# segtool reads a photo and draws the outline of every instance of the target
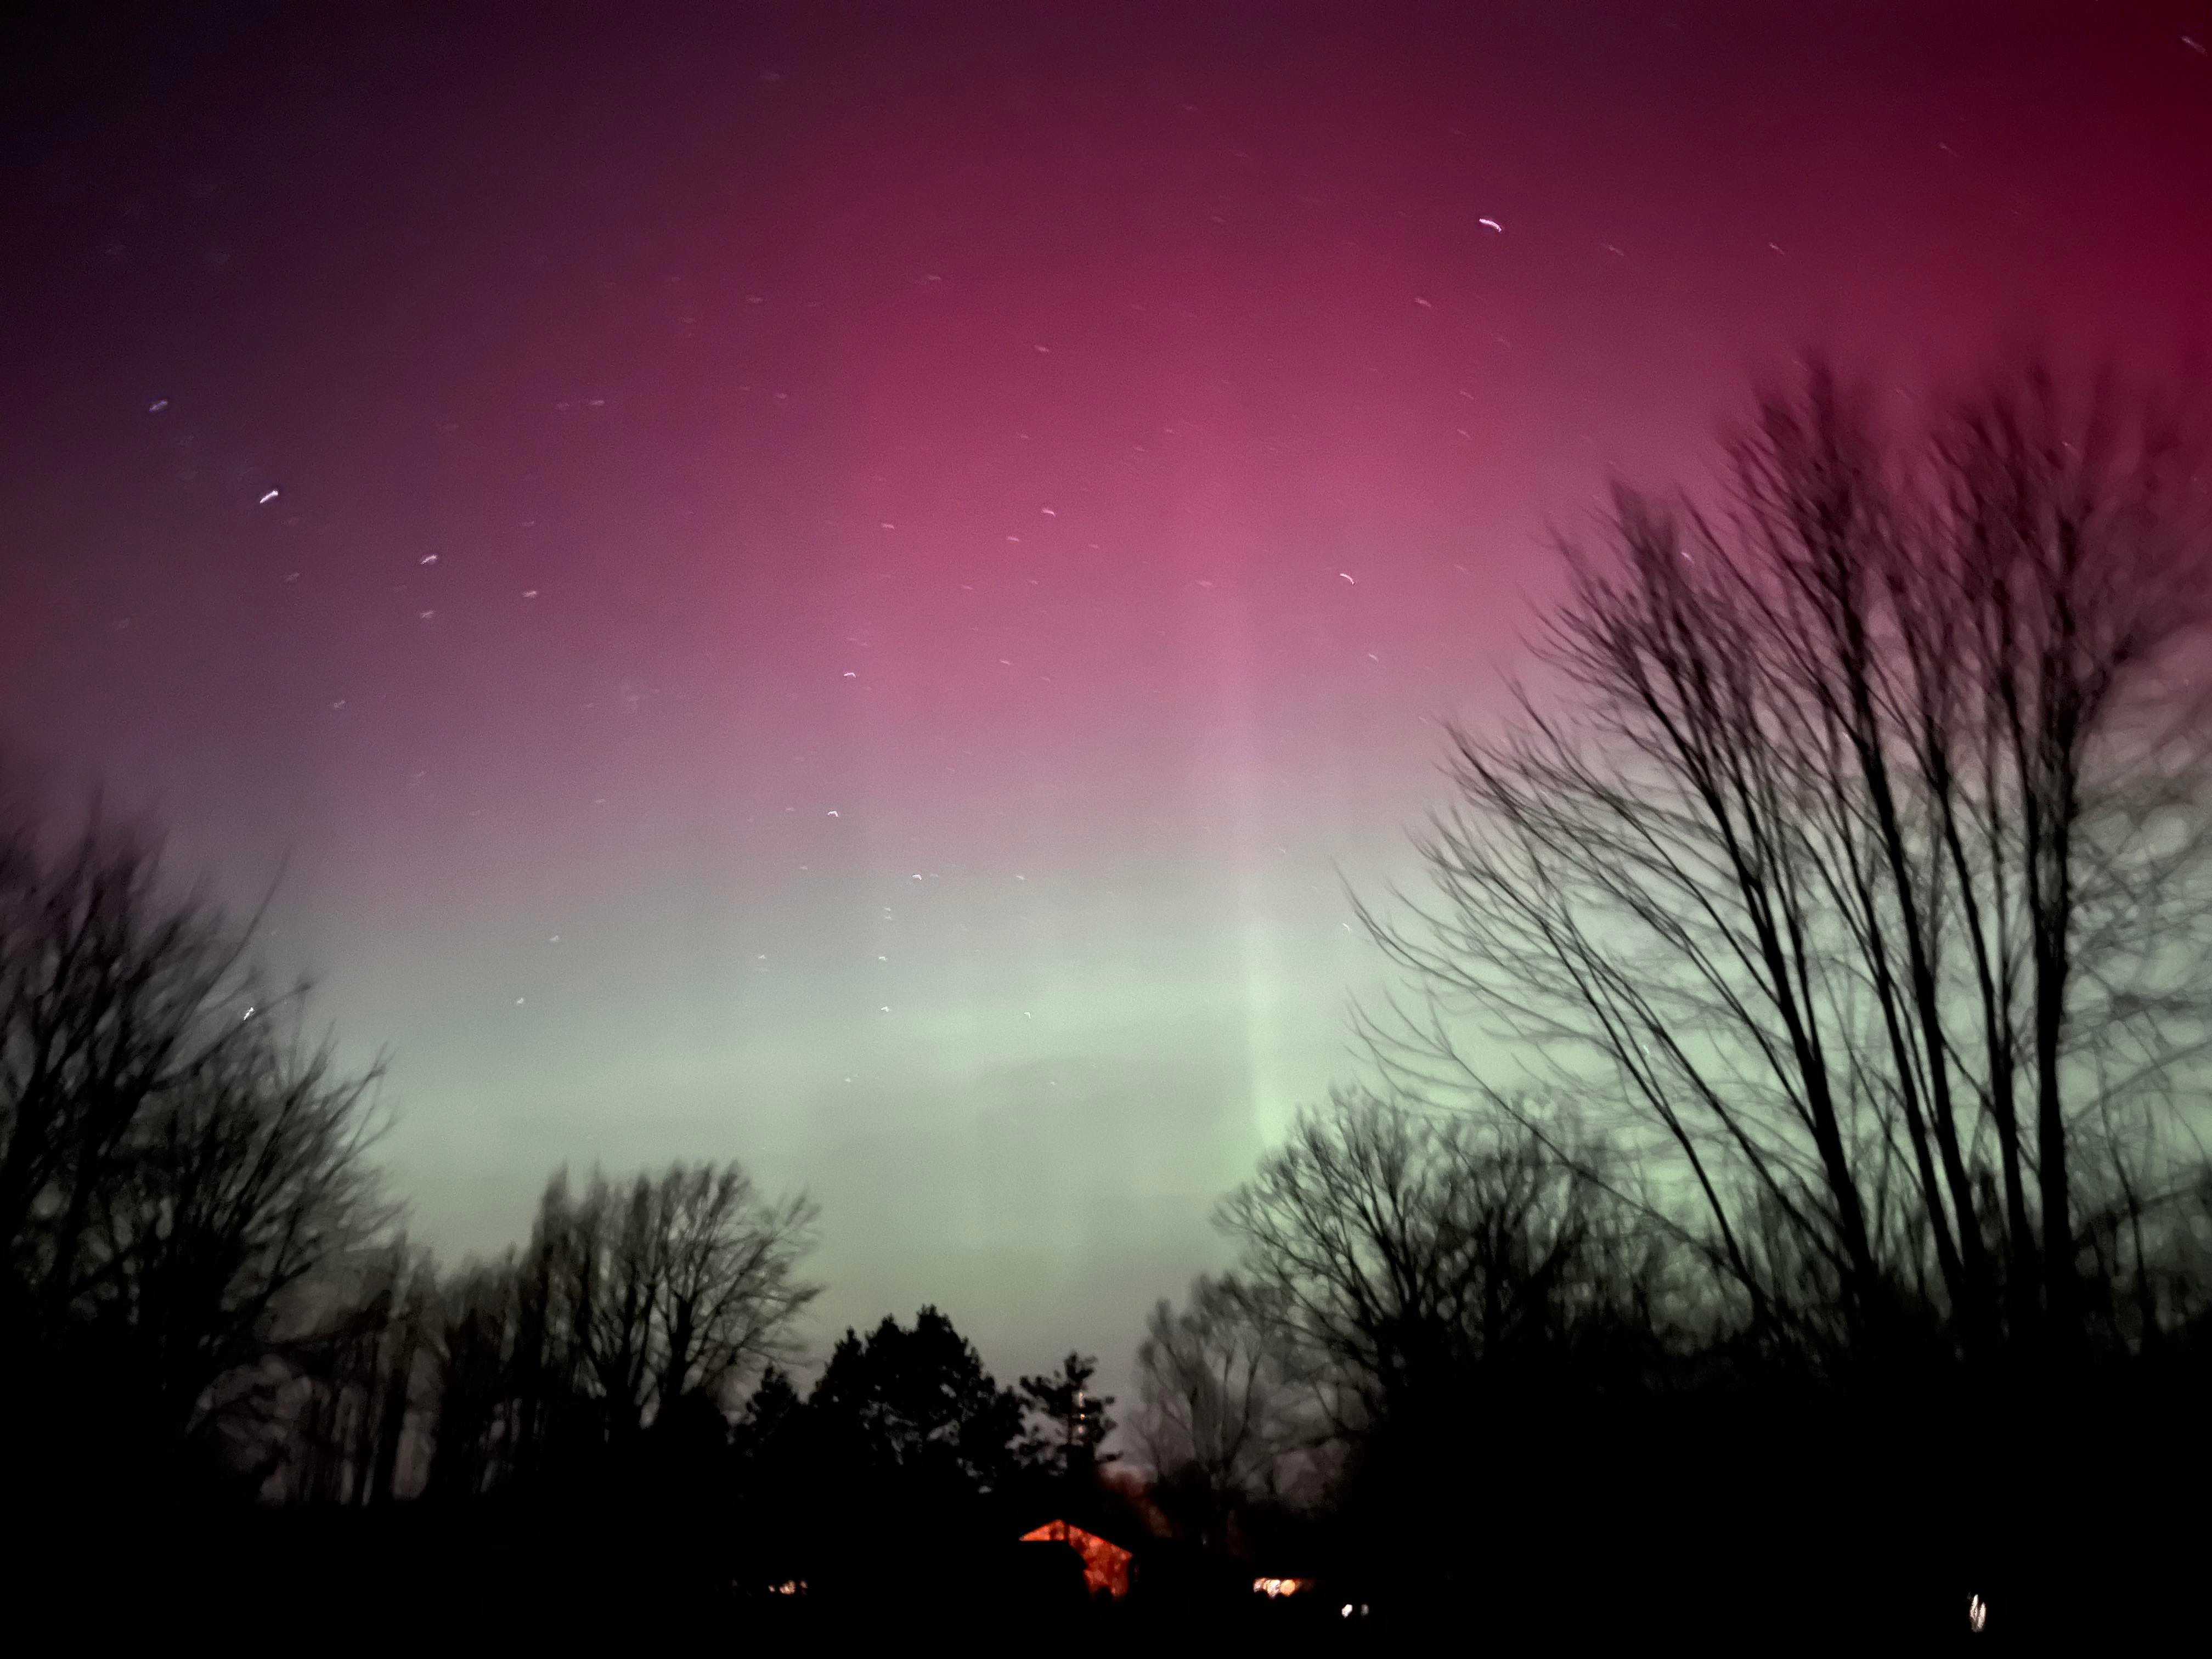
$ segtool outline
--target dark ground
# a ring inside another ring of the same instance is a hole
[[[92,1651],[133,1641],[240,1643],[262,1633],[293,1651],[521,1648],[551,1653],[697,1643],[957,1642],[969,1650],[1129,1651],[1429,1652],[1478,1642],[1494,1650],[1585,1650],[1595,1643],[1638,1651],[1871,1644],[1874,1651],[1911,1651],[1961,1643],[2021,1650],[2111,1651],[2118,1641],[2181,1652],[2205,1558],[2200,1517],[2172,1516],[2157,1536],[2115,1534],[2126,1549],[2076,1541],[2071,1570],[2032,1560],[1979,1565],[1938,1514],[1908,1517],[1875,1564],[1775,1515],[1737,1540],[1738,1569],[1701,1565],[1681,1541],[1653,1540],[1642,1568],[1566,1571],[1521,1553],[1482,1565],[1434,1563],[1429,1577],[1391,1585],[1323,1581],[1313,1595],[1273,1603],[1242,1590],[1170,1595],[1144,1583],[1121,1605],[1086,1601],[1071,1558],[1058,1565],[1049,1546],[941,1552],[906,1569],[835,1567],[799,1597],[771,1595],[741,1561],[713,1589],[696,1562],[646,1559],[612,1540],[560,1539],[522,1522],[407,1511],[82,1516],[40,1538],[9,1598],[17,1617],[38,1607],[40,1628],[72,1632]],[[1967,1596],[1980,1593],[1990,1610],[1984,1632],[1968,1632]],[[1346,1601],[1368,1606],[1366,1616],[1341,1617]]]
[[[20,1650],[7,1626],[76,1633],[94,1652],[138,1641],[275,1644],[284,1650],[588,1652],[696,1644],[956,1641],[969,1650],[1278,1652],[1630,1651],[1856,1648],[1876,1654],[1953,1645],[2082,1653],[2204,1651],[2199,1597],[2212,1553],[2212,1460],[2203,1395],[2195,1385],[2105,1397],[2086,1386],[2020,1417],[1971,1399],[1951,1409],[1923,1392],[1851,1427],[1784,1401],[1711,1402],[1659,1417],[1636,1415],[1580,1437],[1521,1432],[1471,1439],[1456,1456],[1433,1448],[1399,1492],[1380,1483],[1348,1492],[1345,1516],[1264,1570],[1318,1576],[1315,1595],[1272,1604],[1250,1591],[1255,1567],[1139,1541],[1135,1590],[1120,1605],[1090,1602],[1065,1547],[1017,1544],[1005,1517],[921,1508],[897,1526],[882,1504],[815,1492],[813,1523],[695,1493],[688,1510],[641,1489],[584,1500],[277,1510],[87,1496],[40,1501],[21,1478],[5,1482],[20,1543],[8,1553],[0,1654]],[[1989,1608],[1985,1629],[1970,1632],[1966,1608],[1978,1594]],[[801,1576],[805,1596],[769,1595],[770,1583]]]

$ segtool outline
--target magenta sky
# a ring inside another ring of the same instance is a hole
[[[2212,320],[2212,12],[2201,5],[1181,5],[505,9],[407,35],[322,8],[236,9],[136,38],[21,40],[4,150],[11,237],[0,402],[0,728],[13,748],[159,810],[185,862],[251,896],[289,856],[273,948],[321,973],[324,1011],[356,1048],[392,1048],[392,1163],[423,1238],[454,1253],[511,1238],[553,1164],[737,1155],[823,1200],[826,1329],[938,1301],[1007,1373],[1081,1345],[1122,1372],[1144,1307],[1212,1260],[1205,1212],[1293,1107],[1348,1072],[1340,1010],[1376,966],[1349,932],[1333,867],[1379,883],[1431,789],[1432,716],[1487,710],[1554,575],[1541,532],[1585,513],[1610,469],[1649,477],[1685,464],[1750,372],[1819,342],[1916,384],[2008,334],[2174,362]]]

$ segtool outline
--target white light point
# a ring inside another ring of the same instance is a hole
[[[272,489],[261,495],[258,500],[258,504],[265,505],[278,498],[280,493],[277,489]]]
[[[1502,235],[1504,227],[1493,218],[1485,216],[1478,219],[1478,224]]]

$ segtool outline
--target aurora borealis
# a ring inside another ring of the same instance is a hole
[[[821,1330],[938,1303],[1006,1376],[1079,1346],[1121,1375],[1145,1308],[1212,1261],[1206,1212],[1292,1109],[1352,1068],[1343,1006],[1378,975],[1339,890],[1399,872],[1405,827],[1435,798],[1433,719],[1492,709],[1555,573],[1544,535],[1589,513],[1611,471],[1650,479],[1693,466],[1748,375],[1817,343],[1910,388],[2016,335],[2172,366],[2212,319],[2212,12],[2199,5],[1552,5],[465,8],[403,33],[332,8],[181,8],[150,33],[63,22],[16,40],[4,157],[13,223],[0,453],[0,736],[16,757],[148,809],[240,905],[276,884],[270,954],[319,976],[318,1011],[360,1054],[390,1049],[391,1164],[420,1239],[452,1255],[512,1239],[552,1167],[733,1156],[823,1201]]]

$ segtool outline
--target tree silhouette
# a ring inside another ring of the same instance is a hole
[[[817,1443],[833,1464],[870,1483],[952,1493],[986,1494],[1004,1489],[1016,1468],[1015,1444],[1023,1427],[1020,1397],[994,1382],[975,1351],[939,1310],[925,1306],[909,1329],[888,1316],[863,1340],[851,1329],[840,1340],[810,1395],[807,1407]]]
[[[1102,1465],[1117,1460],[1119,1453],[1102,1453],[1099,1448],[1117,1425],[1108,1412],[1115,1398],[1093,1392],[1089,1384],[1097,1368],[1095,1358],[1071,1352],[1054,1374],[1021,1377],[1018,1388],[1031,1424],[1018,1449],[1022,1462],[1049,1480],[1079,1491],[1090,1486]]]
[[[1291,1392],[1275,1348],[1234,1287],[1202,1275],[1179,1309],[1163,1300],[1152,1311],[1137,1358],[1140,1402],[1133,1429],[1152,1474],[1156,1497],[1182,1532],[1207,1548],[1229,1548],[1234,1519],[1249,1501],[1275,1493],[1279,1462],[1294,1443]]]
[[[1547,635],[1547,660],[1580,701],[1547,713],[1525,696],[1515,730],[1454,733],[1455,805],[1421,842],[1438,902],[1366,920],[1421,993],[1370,1025],[1397,1086],[1433,1097],[1470,1090],[1548,1133],[1547,1097],[1597,1102],[1641,1129],[1638,1161],[1670,1172],[1651,1212],[1704,1254],[1759,1332],[1826,1351],[1938,1346],[1986,1357],[2005,1344],[2057,1353],[2082,1338],[2081,1204],[2102,1146],[2127,1146],[2141,1191],[2174,1185],[2162,1116],[2179,1063],[2204,1036],[2202,814],[2189,727],[2176,719],[2174,671],[2205,610],[2208,541],[2195,453],[2154,402],[2101,387],[2075,398],[2038,369],[2006,375],[1902,436],[1824,368],[1768,397],[1730,446],[1728,498],[1716,507],[1620,492],[1600,554],[1571,548],[1571,595]],[[1486,1089],[1463,1056],[1466,1021],[1508,1039],[1548,1091],[1529,1103]]]
[[[318,1349],[307,1352],[287,1392],[276,1466],[270,1474],[269,1494],[289,1501],[367,1505],[411,1494],[427,1460],[433,1345],[441,1292],[434,1261],[402,1237],[326,1267],[317,1278],[330,1334]]]
[[[763,1373],[733,1429],[733,1446],[742,1455],[757,1460],[774,1455],[777,1449],[787,1443],[799,1422],[804,1403],[783,1368],[771,1364]]]
[[[435,1489],[465,1495],[501,1480],[631,1462],[646,1455],[647,1430],[686,1413],[696,1431],[728,1409],[730,1392],[746,1372],[788,1353],[793,1324],[818,1290],[799,1278],[799,1264],[812,1243],[813,1206],[803,1197],[774,1201],[760,1194],[740,1164],[681,1165],[617,1186],[596,1171],[581,1199],[572,1194],[564,1171],[548,1183],[528,1247],[497,1266],[466,1271],[452,1288],[441,1352],[439,1435],[431,1480]]]
[[[373,1073],[350,1074],[300,1033],[301,990],[272,994],[249,961],[250,930],[235,930],[204,899],[173,896],[152,842],[94,814],[75,836],[54,839],[27,818],[0,834],[0,1331],[9,1353],[4,1419],[24,1442],[28,1468],[73,1483],[165,1479],[188,1462],[258,1471],[270,1465],[283,1387],[335,1338],[315,1277],[373,1240],[392,1218],[367,1153],[377,1127]]]
[[[1579,1164],[1559,1161],[1529,1133],[1506,1122],[1422,1111],[1405,1103],[1346,1089],[1327,1110],[1303,1115],[1285,1145],[1262,1158],[1259,1174],[1222,1203],[1218,1224],[1240,1247],[1235,1274],[1212,1293],[1237,1298],[1241,1316],[1316,1393],[1340,1429],[1394,1432],[1417,1444],[1476,1397],[1508,1395],[1554,1384],[1549,1373],[1589,1329],[1638,1322],[1644,1260],[1615,1236],[1628,1222]]]

